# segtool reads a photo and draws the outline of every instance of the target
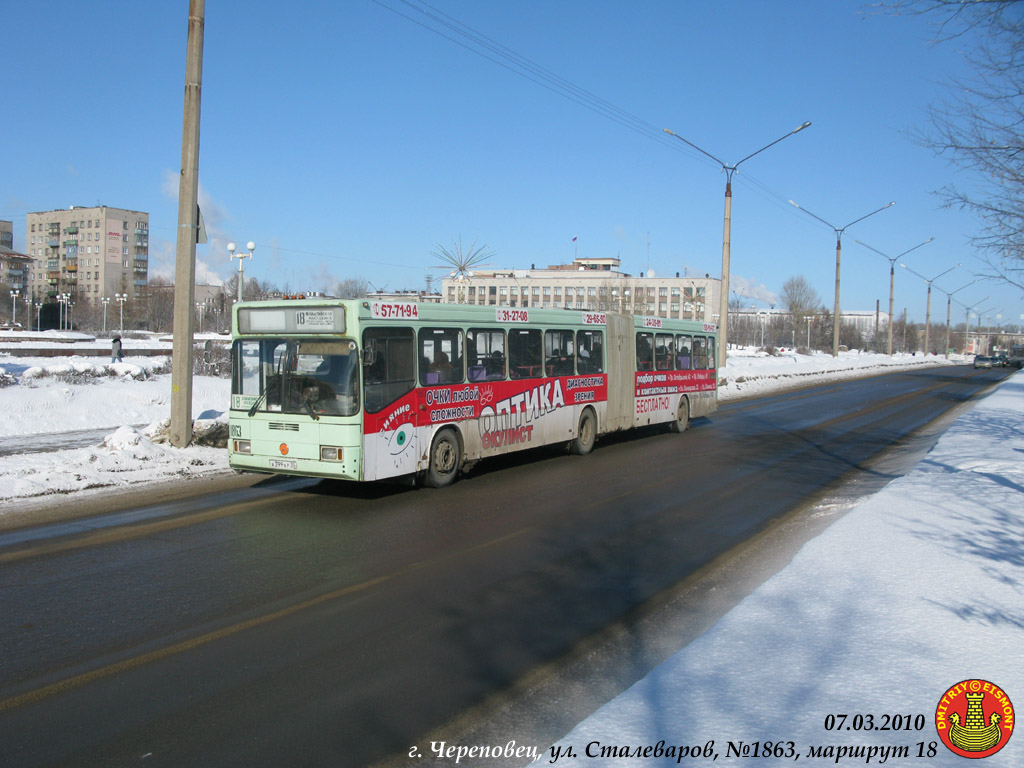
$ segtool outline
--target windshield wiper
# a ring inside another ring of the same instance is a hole
[[[248,417],[253,417],[260,406],[267,397],[267,391],[265,390],[252,405],[248,412]]]
[[[311,417],[315,420],[319,420],[319,416],[315,412],[308,397],[303,399],[302,403],[305,408]]]

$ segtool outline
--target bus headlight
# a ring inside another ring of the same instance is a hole
[[[324,461],[334,461],[339,462],[343,461],[343,448],[334,446],[320,446],[320,458]]]
[[[241,454],[251,454],[251,442],[248,440],[241,440],[235,439],[233,442],[233,452]]]

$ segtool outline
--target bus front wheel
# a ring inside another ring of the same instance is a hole
[[[689,414],[688,400],[684,397],[680,402],[676,420],[669,422],[670,431],[677,433],[683,432],[688,428]]]
[[[596,438],[596,420],[593,411],[586,409],[581,416],[577,437],[571,441],[570,447],[573,454],[580,455],[585,455],[590,453],[594,446]]]
[[[460,464],[461,453],[458,439],[452,430],[445,430],[438,433],[432,443],[426,477],[426,483],[429,487],[440,488],[450,485],[456,478]]]

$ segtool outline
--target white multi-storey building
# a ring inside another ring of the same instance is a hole
[[[139,297],[148,280],[149,213],[102,206],[90,207],[72,206],[70,208],[27,214],[25,250],[33,262],[27,286],[37,300],[52,299],[61,294],[68,294],[73,302],[98,303],[101,297],[113,298],[116,294],[126,295],[130,301]]]
[[[442,279],[442,302],[513,307],[560,308],[579,310],[617,311],[633,314],[698,320],[717,323],[720,280],[708,277],[681,277],[633,276],[619,271],[620,260],[616,258],[577,258],[571,264],[550,266],[545,269],[476,270],[466,279],[451,277]]]

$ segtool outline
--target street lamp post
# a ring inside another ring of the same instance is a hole
[[[25,314],[26,322],[29,331],[31,329],[31,311],[33,300],[32,296],[26,293],[26,295],[22,298],[26,306]]]
[[[951,292],[947,292],[940,288],[939,290],[947,294],[947,313],[946,326],[945,349],[945,356],[948,360],[951,337],[951,310],[952,296],[978,282],[976,279],[969,283]]]
[[[842,227],[837,227],[790,200],[791,204],[827,226],[833,229],[836,235],[836,271],[832,353],[834,357],[838,357],[839,347],[840,317],[840,276],[841,254],[841,238],[846,229],[855,224],[895,204],[894,200],[884,206],[853,221]]]
[[[127,294],[115,293],[115,299],[119,304],[119,329],[122,334],[124,332],[123,323],[123,307],[124,303],[127,299]]]
[[[988,301],[990,297],[986,297],[970,306],[965,306],[965,328],[964,349],[965,353],[967,352],[969,333],[969,318],[972,311],[986,301]]]
[[[41,332],[41,309],[44,303],[40,301],[35,303],[34,307],[35,305],[37,316],[37,326],[36,328],[37,332]]]
[[[110,302],[110,297],[101,297],[101,302],[103,306],[103,332],[106,333],[107,317],[107,309]]]
[[[985,311],[985,316],[987,319],[987,335],[991,341],[988,345],[988,351],[991,355],[998,340],[998,321],[1001,320],[1003,309],[995,309],[991,308]],[[993,334],[992,329],[994,323],[997,329],[997,333]]]
[[[10,291],[12,302],[12,327],[16,322],[16,310],[17,300],[20,294],[20,291],[16,289]]]
[[[932,287],[933,281],[957,268],[962,264],[958,264],[942,272],[934,278],[929,279],[918,273],[904,264],[900,263],[901,267],[920,277],[926,281],[927,285],[926,319],[925,328],[924,351],[925,356],[929,353],[930,313],[930,306]]]
[[[889,312],[889,322],[887,346],[887,353],[890,357],[893,353],[893,323],[894,319],[893,315],[894,307],[894,267],[896,262],[910,252],[934,240],[934,236],[927,240],[907,250],[895,257],[891,257],[859,240],[855,241],[864,247],[869,249],[887,259],[890,263],[890,273]]]
[[[810,352],[810,328],[813,317],[812,315],[806,315],[805,319],[807,323],[807,348],[809,354]]]
[[[70,297],[70,295],[66,293],[60,293],[57,298],[59,306],[59,329],[64,332],[67,319],[67,307]]]
[[[256,246],[253,241],[249,241],[246,246],[248,253],[235,253],[236,247],[234,242],[228,243],[227,248],[229,255],[229,260],[239,258],[238,277],[238,301],[243,301],[244,268],[243,266],[245,257],[251,259]]]
[[[732,199],[731,182],[733,175],[742,163],[812,124],[808,121],[783,136],[733,164],[728,164],[679,135],[667,129],[665,131],[720,165],[726,176],[723,230],[722,267],[719,309],[719,337],[718,367],[725,367],[728,338],[729,282],[731,251],[731,203]]]

